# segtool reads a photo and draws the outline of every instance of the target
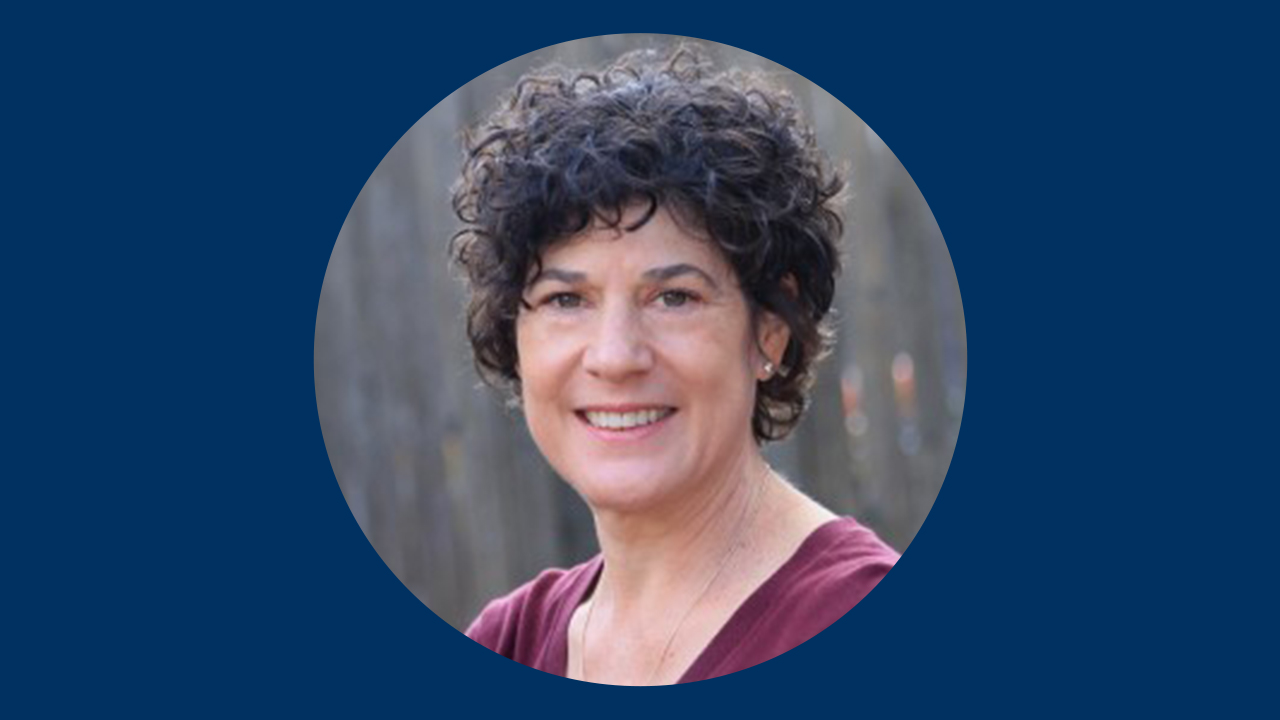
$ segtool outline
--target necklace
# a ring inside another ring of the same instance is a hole
[[[664,664],[673,643],[686,620],[698,606],[725,569],[741,545],[742,537],[748,523],[748,510],[752,521],[759,509],[759,501],[766,481],[761,481],[755,489],[752,500],[744,508],[734,533],[734,538],[715,571],[710,577],[692,603],[684,613],[669,635],[655,665],[646,680],[646,685],[652,685],[654,679]],[[597,598],[590,599],[579,640],[579,652],[583,681],[588,683],[586,645],[588,632]]]

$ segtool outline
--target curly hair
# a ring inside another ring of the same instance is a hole
[[[751,427],[757,442],[782,439],[795,427],[806,406],[816,361],[830,351],[833,338],[829,315],[840,265],[838,243],[844,229],[838,207],[845,181],[829,166],[791,96],[757,74],[712,71],[706,58],[686,46],[661,56],[651,50],[628,53],[599,73],[549,69],[521,78],[506,103],[464,138],[465,158],[452,205],[463,225],[450,242],[450,255],[470,288],[466,323],[477,369],[488,384],[521,395],[517,366],[516,321],[529,278],[540,270],[541,252],[552,244],[585,230],[593,221],[618,229],[628,208],[646,203],[648,211],[624,231],[642,227],[661,206],[697,226],[719,247],[735,272],[754,320],[762,310],[775,314],[790,328],[790,338],[776,374],[758,383]]]

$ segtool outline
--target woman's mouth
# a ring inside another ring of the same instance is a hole
[[[643,428],[657,424],[674,414],[675,409],[668,407],[654,407],[624,411],[582,410],[577,413],[590,426],[595,429],[618,432]]]

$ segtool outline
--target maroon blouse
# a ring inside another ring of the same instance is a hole
[[[742,604],[678,681],[684,684],[729,674],[779,656],[821,632],[864,598],[893,566],[899,556],[872,532],[849,517],[826,522],[806,538],[794,554]],[[568,627],[573,611],[581,604],[595,584],[604,561],[598,556],[569,570],[549,569],[513,592],[488,604],[469,628],[466,635],[499,654],[536,669],[563,676],[568,666]]]

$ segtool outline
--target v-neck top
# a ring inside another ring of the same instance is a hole
[[[820,633],[863,599],[889,571],[900,556],[872,532],[849,517],[827,522],[811,533],[788,560],[744,601],[677,682],[693,682],[729,674],[779,656]],[[570,569],[549,569],[511,593],[488,604],[466,632],[469,637],[503,656],[542,671],[564,676],[568,667],[568,627],[574,611],[593,589],[603,567],[603,558],[599,555]]]

